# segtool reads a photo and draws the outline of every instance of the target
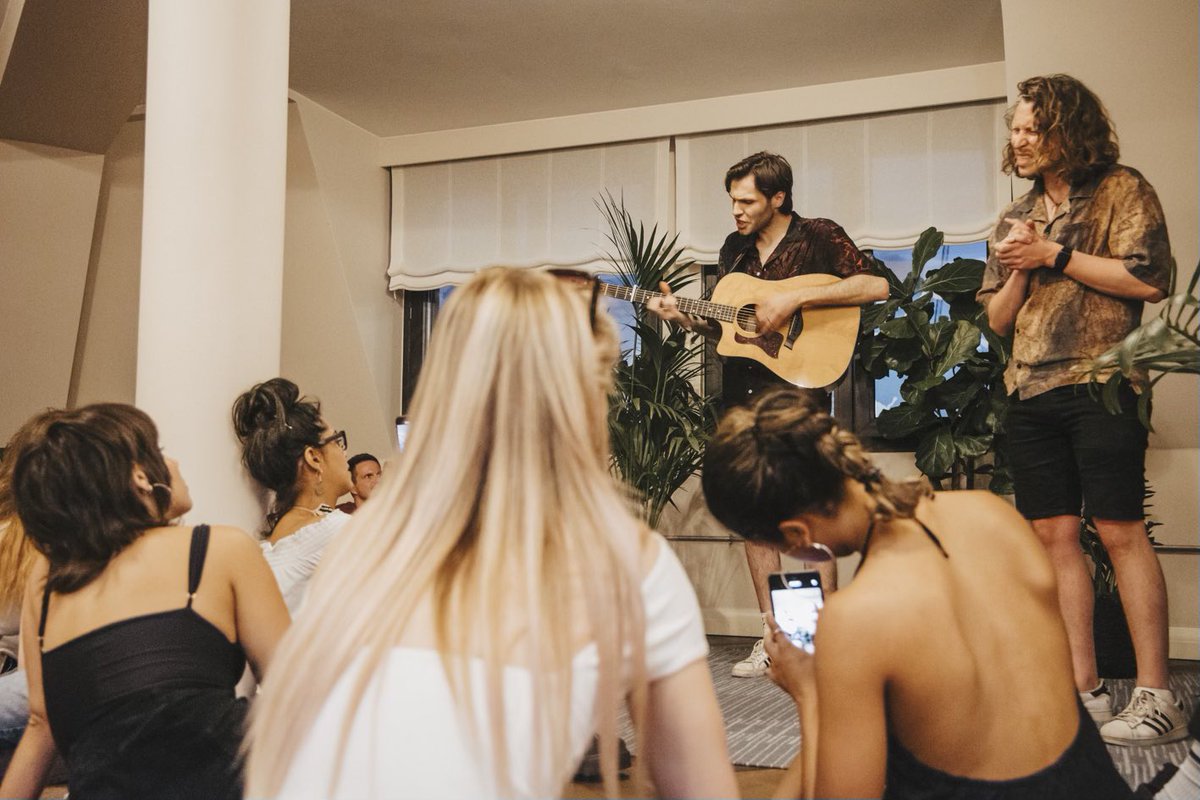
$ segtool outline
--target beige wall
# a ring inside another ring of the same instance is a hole
[[[85,294],[70,401],[76,405],[105,401],[134,403],[137,363],[138,297],[139,299],[144,161],[144,121],[131,121],[122,127],[105,156],[87,290]]]
[[[1006,67],[1011,100],[1017,81],[1033,75],[1064,71],[1084,81],[1105,102],[1120,135],[1123,162],[1139,169],[1156,188],[1165,211],[1174,250],[1184,284],[1197,261],[1200,211],[1197,196],[1200,111],[1197,94],[1197,3],[1174,0],[1145,0],[1136,4],[1118,0],[1089,0],[1085,14],[1074,0],[1003,0]],[[1159,541],[1193,545],[1200,544],[1197,481],[1200,458],[1200,394],[1195,376],[1172,376],[1155,392],[1154,433],[1148,458],[1147,477],[1158,492],[1153,501],[1154,516],[1164,524],[1156,532]],[[1200,658],[1200,594],[1200,557],[1193,554],[1160,556],[1168,586],[1173,657]]]
[[[7,441],[25,419],[42,408],[66,404],[93,234],[104,157],[26,143],[0,141],[0,383],[3,400],[0,404],[0,441]]]
[[[369,451],[384,459],[393,449],[395,407],[390,402],[390,372],[380,381],[372,371],[371,357],[390,350],[392,330],[387,313],[399,308],[385,291],[387,206],[373,220],[355,215],[355,206],[371,208],[370,198],[362,199],[363,186],[342,187],[343,193],[327,192],[318,172],[315,142],[322,141],[321,135],[309,138],[311,114],[304,114],[294,105],[290,107],[281,372],[323,403],[323,412],[330,425],[348,430],[351,452]],[[374,273],[377,279],[375,291],[385,303],[354,296],[368,280],[363,275]],[[365,329],[380,338],[367,344],[357,315],[360,304],[369,309]],[[366,253],[351,269],[343,258],[345,252]],[[382,195],[386,200],[386,173],[381,169]],[[373,240],[359,247],[355,236]],[[340,232],[334,220],[346,223]]]
[[[0,440],[6,440],[19,424],[38,408],[107,400],[133,402],[136,384],[138,294],[141,244],[144,122],[135,119],[124,126],[104,157],[19,143],[0,142],[0,372],[5,386],[0,411]],[[376,139],[302,99],[290,106],[282,370],[309,394],[322,399],[331,423],[349,431],[352,451],[369,450],[384,458],[393,452],[393,418],[399,412],[398,337],[401,307],[386,291],[389,193],[387,171],[377,166]]]

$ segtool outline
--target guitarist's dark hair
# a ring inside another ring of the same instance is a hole
[[[722,524],[747,539],[783,547],[785,543],[778,524],[810,510],[829,514],[842,502],[847,477],[861,482],[877,503],[876,514],[882,518],[911,517],[919,500],[931,492],[927,480],[893,482],[882,475],[853,433],[844,430],[802,390],[788,385],[765,390],[751,405],[735,407],[726,414],[706,450],[702,476],[703,489],[710,511]]]
[[[783,192],[785,196],[784,201],[780,208],[781,213],[791,215],[793,208],[792,194],[793,176],[791,165],[783,156],[766,151],[760,151],[741,160],[727,170],[724,185],[727,193],[735,180],[739,180],[753,174],[756,188],[769,199],[779,192]]]

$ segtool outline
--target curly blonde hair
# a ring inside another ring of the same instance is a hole
[[[1063,74],[1031,77],[1018,84],[1019,102],[1030,102],[1041,135],[1038,157],[1041,167],[1062,171],[1071,184],[1077,184],[1091,175],[1117,163],[1120,153],[1117,134],[1105,108],[1097,96],[1076,78]],[[1010,140],[1003,149],[1002,170],[1011,175],[1015,168],[1015,154]],[[1006,123],[1010,126],[1016,109],[1016,104],[1006,113]]]

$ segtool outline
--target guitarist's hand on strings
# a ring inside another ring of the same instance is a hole
[[[693,318],[679,310],[678,302],[667,283],[661,282],[659,286],[663,296],[646,300],[646,308],[663,320],[678,325],[686,330],[691,330],[693,326]]]
[[[803,303],[796,297],[794,292],[778,292],[765,295],[758,299],[755,304],[755,316],[758,331],[763,332],[776,329],[790,318]]]

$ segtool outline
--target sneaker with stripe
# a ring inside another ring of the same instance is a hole
[[[1130,704],[1112,720],[1099,729],[1105,743],[1121,746],[1142,746],[1177,741],[1187,737],[1187,715],[1170,691],[1135,686]]]
[[[1111,694],[1102,679],[1095,689],[1079,692],[1080,701],[1095,723],[1102,725],[1113,719]]]

